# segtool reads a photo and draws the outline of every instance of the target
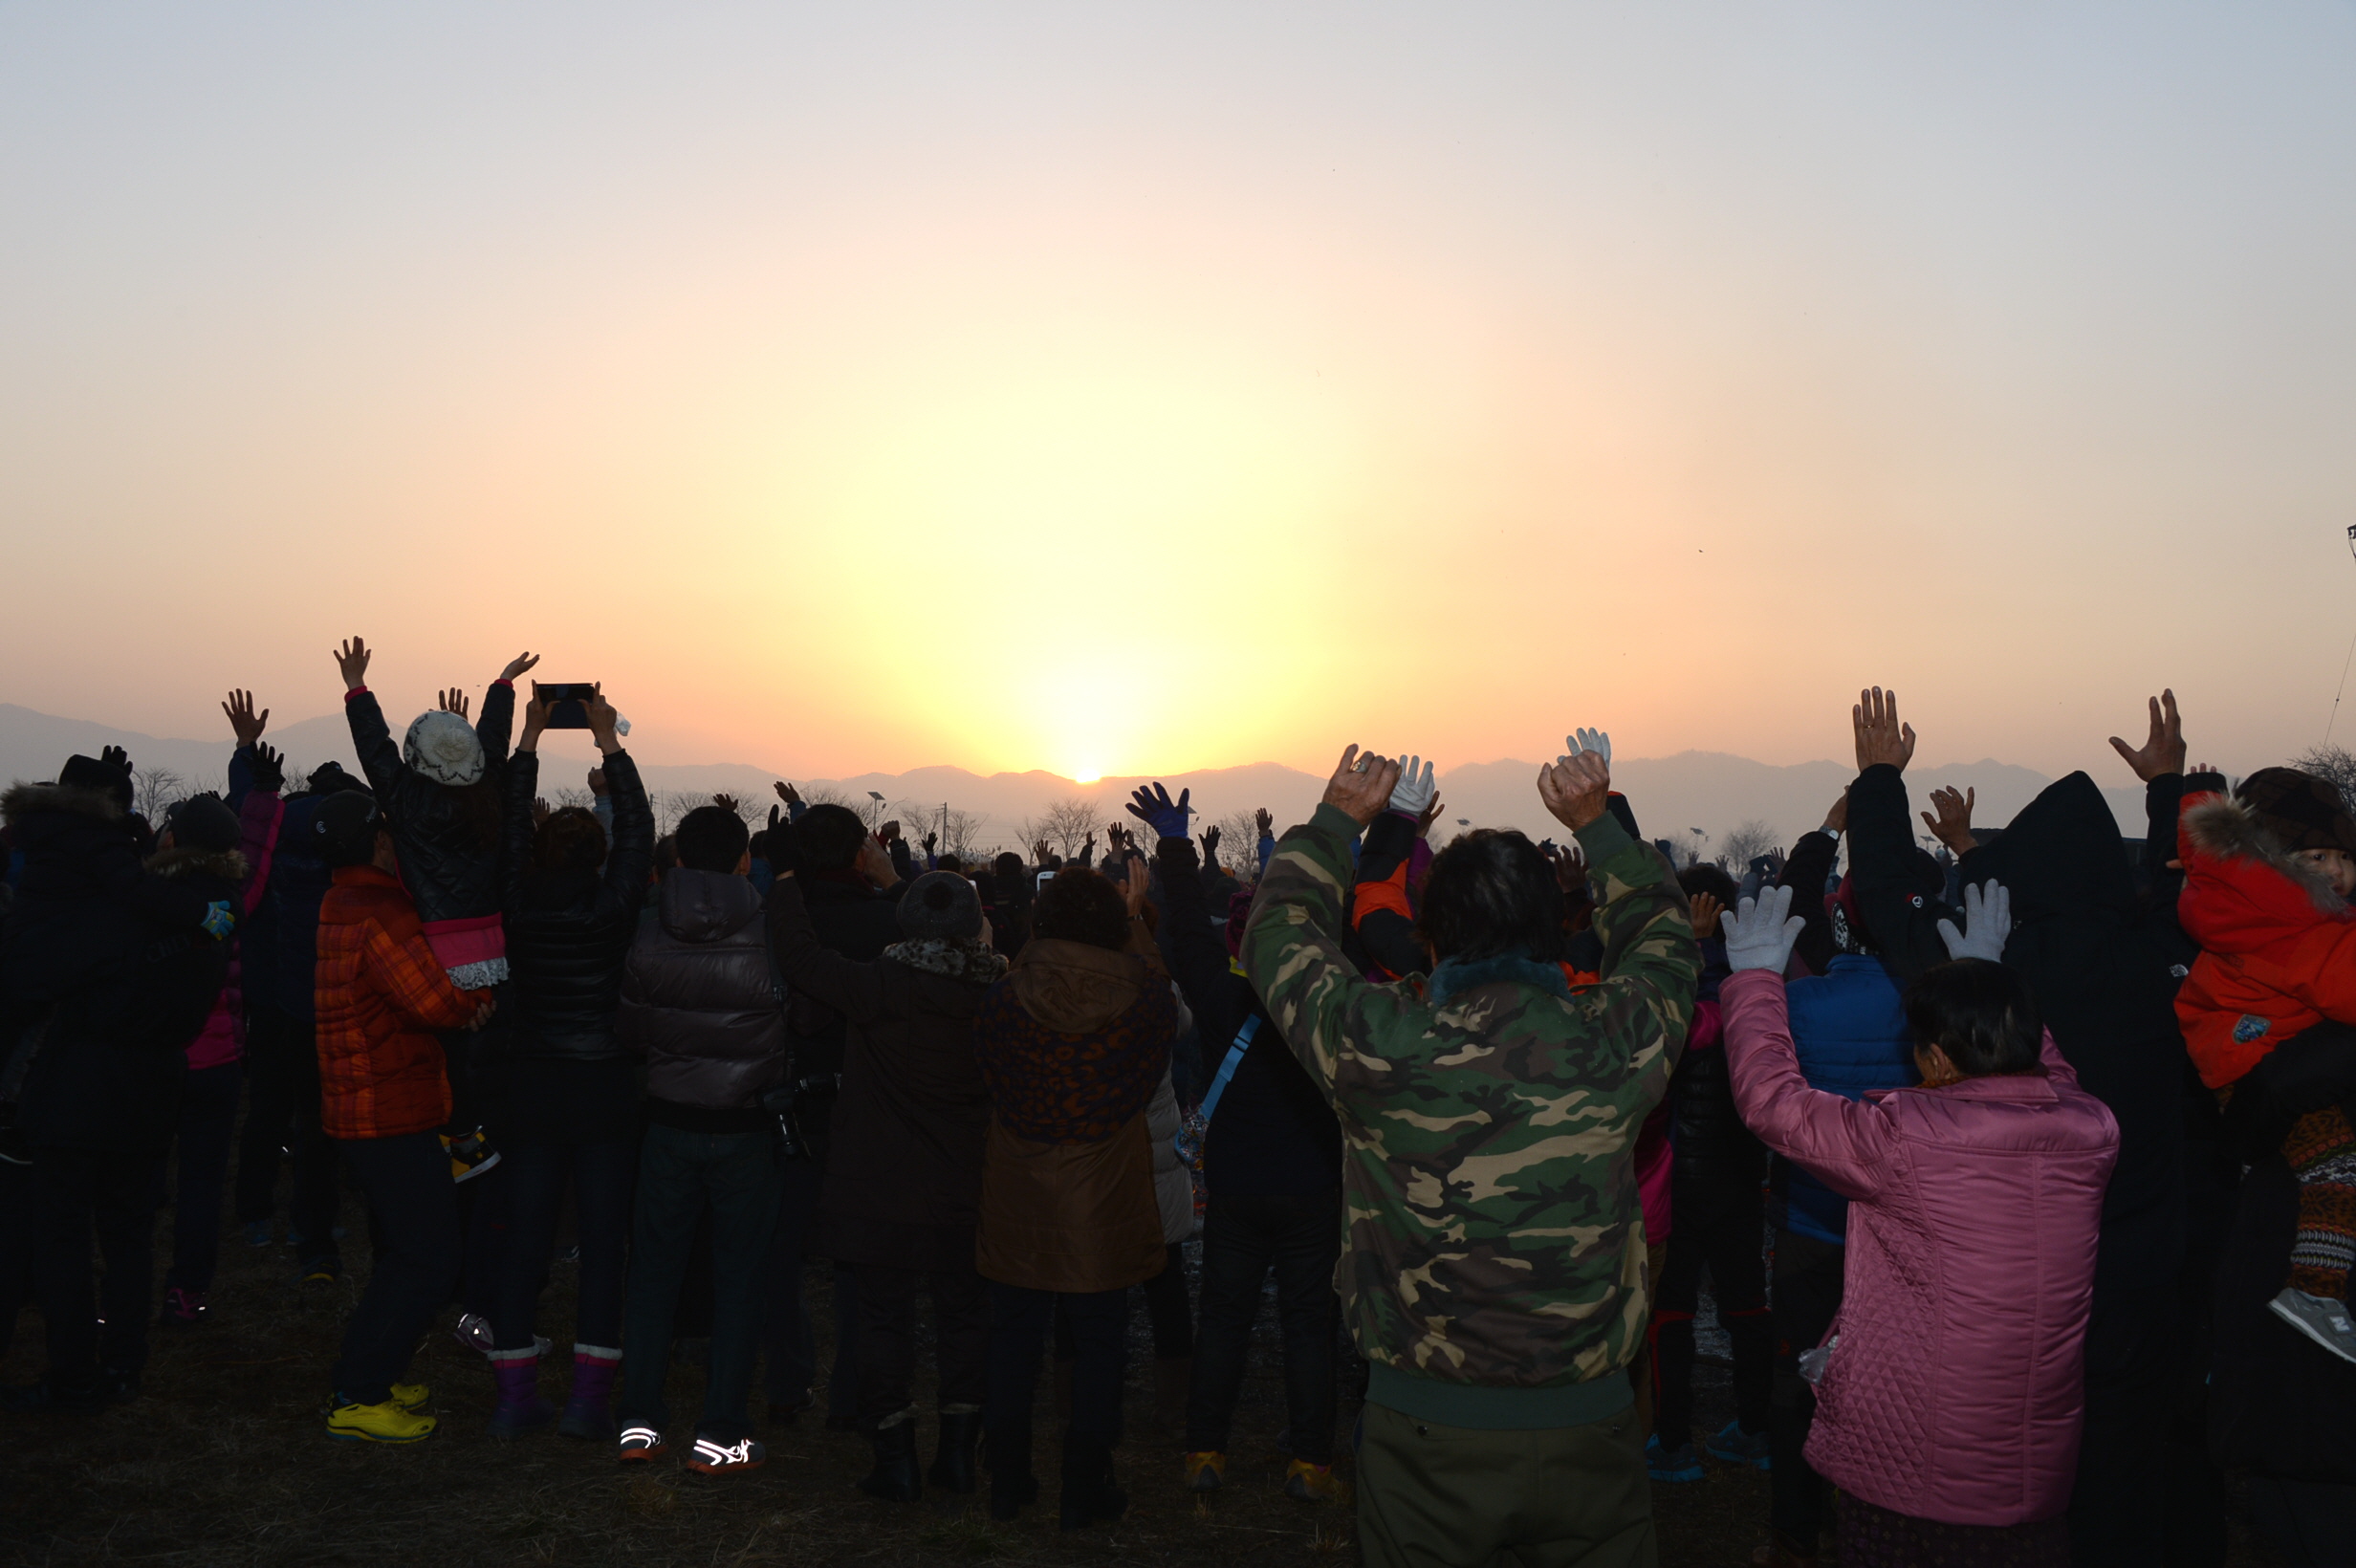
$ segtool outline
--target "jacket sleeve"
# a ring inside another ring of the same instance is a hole
[[[1232,1034],[1233,1011],[1227,994],[1232,976],[1224,940],[1211,928],[1205,899],[1204,880],[1191,839],[1184,838],[1162,838],[1156,845],[1164,901],[1163,917],[1172,975],[1207,1041],[1212,1033],[1223,1030]]]
[[[240,850],[250,867],[244,889],[243,913],[251,915],[266,896],[286,813],[284,801],[277,792],[249,791],[239,808]]]
[[[462,1028],[472,1020],[479,1006],[491,993],[464,991],[453,986],[419,929],[397,936],[373,918],[365,924],[361,960],[374,984],[403,1014],[420,1027],[436,1031]]]
[[[498,864],[502,908],[512,912],[519,908],[526,869],[531,862],[535,836],[533,810],[535,802],[539,757],[536,751],[516,753],[503,776],[502,818]]]
[[[1731,975],[1721,991],[1728,1069],[1740,1121],[1772,1150],[1801,1166],[1839,1194],[1853,1199],[1869,1199],[1881,1192],[1887,1165],[1888,1123],[1876,1107],[1808,1086],[1796,1059],[1781,977],[1762,969]]]
[[[1369,826],[1359,860],[1351,908],[1351,925],[1366,952],[1385,969],[1399,977],[1422,974],[1430,967],[1416,935],[1407,893],[1408,873],[1417,838],[1413,819],[1398,812],[1385,811]]]
[[[1701,969],[1701,948],[1691,933],[1690,904],[1662,855],[1630,837],[1618,819],[1608,814],[1576,832],[1597,899],[1594,925],[1603,949],[1598,984],[1582,991],[1582,1005],[1601,1007],[1590,1024],[1606,1045],[1620,1047],[1631,1060],[1654,1038],[1665,1044],[1658,1070],[1662,1094],[1687,1039]]]
[[[904,833],[894,837],[887,847],[890,860],[900,883],[904,884],[914,880],[917,874]]]
[[[1383,1077],[1384,1064],[1363,1050],[1376,1036],[1426,1029],[1433,1013],[1427,1004],[1403,989],[1367,983],[1344,955],[1340,936],[1351,873],[1349,847],[1358,824],[1337,807],[1321,803],[1310,822],[1287,831],[1266,865],[1241,944],[1242,965],[1286,1043],[1328,1100],[1344,1098]]]
[[[887,1010],[882,969],[878,964],[856,962],[824,946],[811,924],[796,877],[780,876],[774,883],[767,902],[766,918],[773,960],[787,986],[841,1013],[852,1021],[865,1023],[884,1015]]]
[[[1897,768],[1884,763],[1865,770],[1849,789],[1848,822],[1855,893],[1865,926],[1901,987],[1926,969],[1949,959],[1935,926],[1942,918],[1963,925],[1962,916],[1935,899],[1918,898],[1907,886],[1907,872],[1914,846],[1903,776]]]
[[[364,686],[346,694],[346,715],[354,746],[364,774],[382,808],[393,816],[406,803],[414,777],[393,740],[374,693]]]
[[[513,683],[505,679],[493,680],[486,690],[475,733],[485,754],[487,768],[496,770],[507,762],[512,734],[514,694]]]
[[[602,798],[611,805],[611,821],[607,824],[611,842],[605,877],[606,887],[629,907],[636,908],[644,902],[648,884],[654,843],[654,825],[649,799],[634,760],[625,751],[617,751],[603,759],[608,794]]]
[[[1794,949],[1811,974],[1823,974],[1836,951],[1825,904],[1825,890],[1838,850],[1838,838],[1819,830],[1804,836],[1795,844],[1778,884],[1794,889],[1793,911],[1806,923]]]

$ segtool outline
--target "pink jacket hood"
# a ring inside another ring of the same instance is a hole
[[[2047,1034],[2041,1075],[1987,1077],[1942,1087],[1876,1091],[1858,1103],[1807,1087],[1794,1057],[1780,976],[1746,970],[1722,987],[1730,1073],[1741,1118],[1762,1141],[1851,1199],[1844,1292],[1805,1456],[1834,1483],[1887,1510],[1946,1522],[2000,1526],[2046,1519],[2065,1511],[2074,1479],[2083,1416],[2083,1361],[2102,1199],[2117,1156],[2119,1131],[2109,1109],[2084,1090]]]

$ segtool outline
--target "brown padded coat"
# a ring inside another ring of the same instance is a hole
[[[658,922],[638,936],[626,960],[616,1024],[617,1040],[647,1061],[646,1093],[651,1100],[713,1111],[753,1109],[783,1076],[788,1047],[782,1003],[773,977],[760,898],[746,878],[680,866],[665,874],[658,897]]]
[[[1132,1286],[1162,1272],[1167,1258],[1144,1105],[1167,1066],[1170,1028],[1159,1025],[1158,1056],[1136,1110],[1109,1136],[1083,1143],[1041,1142],[1014,1133],[997,1115],[991,1122],[984,1167],[975,1256],[979,1274],[1001,1284],[1065,1294],[1090,1294]],[[1069,1070],[1053,1047],[1108,1032],[1131,1029],[1170,983],[1143,923],[1132,923],[1126,954],[1054,939],[1034,939],[993,998],[1012,997],[1025,1030],[993,1039],[993,1009],[985,1008],[979,1031],[986,1070],[1011,1079],[1031,1078],[1026,1090],[1057,1092],[1056,1074]]]

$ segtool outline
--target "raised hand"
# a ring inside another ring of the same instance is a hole
[[[1046,839],[1042,838],[1034,844],[1035,865],[1042,869],[1046,867],[1052,854],[1051,847]]]
[[[1876,687],[1863,690],[1852,714],[1857,764],[1861,773],[1869,767],[1887,764],[1903,771],[1910,760],[1916,746],[1916,733],[1899,719],[1896,693]]]
[[[711,803],[731,814],[739,817],[743,815],[737,799],[730,795],[722,793],[712,795]]]
[[[1720,923],[1725,939],[1730,970],[1738,972],[1758,969],[1780,974],[1788,968],[1796,942],[1807,924],[1802,918],[1789,914],[1794,889],[1785,885],[1762,891],[1757,899],[1740,899],[1737,912],[1721,914]]]
[[[134,771],[132,763],[123,748],[117,746],[106,746],[101,749],[99,759],[102,763],[120,768],[127,773]]]
[[[372,654],[360,637],[355,636],[338,647],[335,656],[340,674],[344,681],[348,691],[357,689],[365,685],[365,676]]]
[[[535,751],[538,739],[549,724],[553,711],[554,702],[536,693],[526,702],[522,730],[516,744],[517,752]]]
[[[284,785],[284,754],[268,745],[257,741],[253,744],[254,755],[253,773],[255,787],[266,793],[277,793]]]
[[[586,780],[587,786],[594,796],[602,797],[608,794],[608,786],[605,773],[601,766],[588,770]]]
[[[1362,754],[1355,744],[1346,747],[1324,791],[1321,803],[1334,805],[1363,828],[1385,809],[1402,772],[1399,762],[1374,753]]]
[[[1403,767],[1398,784],[1394,788],[1388,805],[1389,809],[1420,817],[1436,795],[1435,764],[1424,761],[1419,755],[1410,755]]]
[[[2165,689],[2158,697],[2148,699],[2149,733],[2143,748],[2131,748],[2120,736],[2109,736],[2109,744],[2127,761],[2140,781],[2148,783],[2168,773],[2184,773],[2187,752],[2178,711],[2172,689]]]
[[[1538,784],[1541,801],[1554,817],[1575,831],[1591,824],[1605,813],[1610,784],[1606,741],[1602,745],[1591,745],[1540,768]]]
[[[1725,908],[1710,892],[1695,894],[1691,903],[1691,926],[1696,940],[1706,940],[1720,935],[1719,919]]]
[[[1848,790],[1844,787],[1843,793],[1826,814],[1823,822],[1823,827],[1838,836],[1844,833],[1848,812]]]
[[[1428,837],[1432,824],[1440,816],[1444,808],[1444,804],[1435,794],[1430,802],[1418,814],[1417,824],[1418,837]]]
[[[1201,837],[1204,863],[1208,865],[1215,865],[1218,846],[1222,837],[1221,831],[1217,825],[1211,825]]]
[[[463,689],[458,687],[451,687],[437,693],[438,707],[443,711],[454,713],[463,718],[469,717],[469,702]]]
[[[1958,858],[1975,846],[1975,840],[1972,833],[1971,818],[1975,800],[1975,790],[1956,791],[1949,787],[1933,789],[1931,798],[1936,815],[1928,810],[1919,815],[1931,833]]]
[[[884,822],[876,834],[880,842],[886,846],[899,838],[902,831],[900,822],[895,818]]]
[[[543,797],[535,797],[532,810],[533,819],[535,829],[545,823],[553,813],[550,803]]]
[[[594,686],[591,697],[583,702],[585,719],[594,740],[601,751],[609,753],[621,748],[617,730],[621,719],[616,709],[602,697],[600,682]]]
[[[889,852],[881,838],[871,837],[863,841],[856,864],[858,871],[878,888],[889,888],[898,879]]]
[[[794,786],[788,782],[780,780],[775,782],[773,787],[779,799],[789,808],[799,802],[801,798]]]
[[[1257,808],[1254,813],[1254,821],[1258,836],[1263,838],[1273,837],[1273,815],[1265,808]]]
[[[1951,921],[1939,920],[1936,928],[1948,949],[1951,959],[1977,958],[1999,963],[2012,927],[2009,891],[1993,879],[1981,885],[1966,884],[1963,890],[1965,927],[1959,932]]]
[[[1140,918],[1149,902],[1150,877],[1143,854],[1132,851],[1126,858],[1123,867],[1123,888],[1127,914],[1133,919]]]
[[[923,848],[928,856],[934,853],[937,845],[938,836],[937,832],[927,831],[924,837],[922,842]]]
[[[265,731],[270,713],[267,708],[256,714],[251,692],[241,688],[231,691],[222,707],[230,723],[236,742],[240,747],[252,746]]]
[[[1574,756],[1591,751],[1599,753],[1603,763],[1607,766],[1611,759],[1611,745],[1608,733],[1599,729],[1579,728],[1566,737],[1566,755]]]
[[[540,655],[526,652],[518,655],[504,666],[500,679],[512,684],[517,677],[534,667],[540,661]]]
[[[1132,799],[1125,808],[1128,813],[1153,829],[1158,838],[1187,838],[1190,790],[1184,790],[1174,802],[1164,785],[1156,781],[1150,788],[1141,787],[1134,791]],[[1211,840],[1215,843],[1215,832]]]
[[[773,804],[768,809],[766,827],[769,832],[774,833],[781,826],[782,809],[779,805]]]

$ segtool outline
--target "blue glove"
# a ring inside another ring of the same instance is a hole
[[[217,900],[208,903],[207,913],[202,923],[203,929],[215,940],[225,940],[234,928],[236,923],[229,901]]]
[[[1180,797],[1174,802],[1169,797],[1165,785],[1157,782],[1149,789],[1140,788],[1134,791],[1132,802],[1126,807],[1128,813],[1152,828],[1158,838],[1189,838],[1189,805],[1190,790],[1182,791]]]

